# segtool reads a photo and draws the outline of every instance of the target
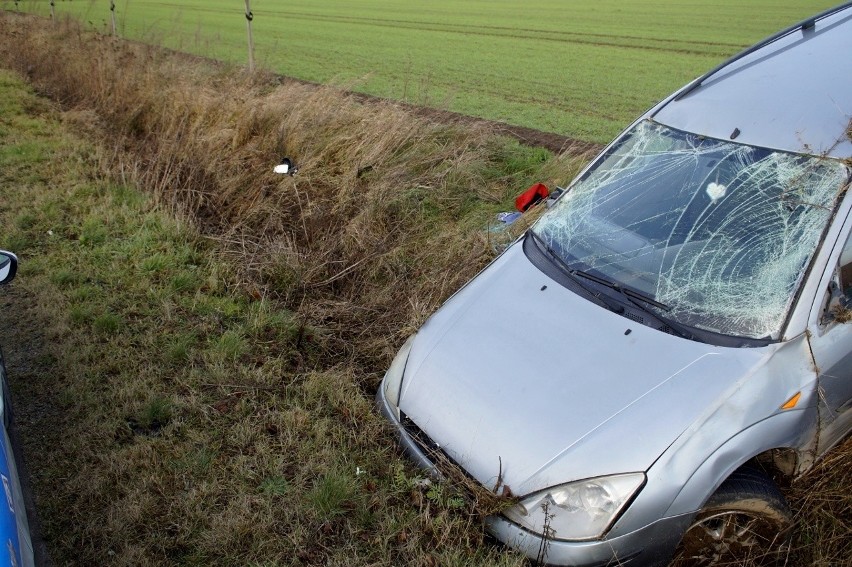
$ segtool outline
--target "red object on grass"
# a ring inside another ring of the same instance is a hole
[[[536,183],[530,187],[515,199],[515,203],[516,207],[519,211],[524,212],[532,206],[549,196],[549,190],[543,183]]]

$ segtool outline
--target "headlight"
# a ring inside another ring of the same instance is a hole
[[[585,540],[596,539],[604,535],[626,505],[645,482],[645,475],[641,473],[631,473],[583,480],[551,488],[531,495],[504,513],[506,517],[532,531],[552,539],[567,540]]]
[[[400,394],[403,376],[408,357],[415,337],[417,335],[411,335],[404,344],[393,360],[385,375],[381,386],[384,390],[385,397],[388,402],[392,404],[395,410],[398,410]]]

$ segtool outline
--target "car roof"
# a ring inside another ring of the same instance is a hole
[[[846,159],[852,157],[852,3],[847,3],[776,34],[730,60],[693,82],[651,113],[653,120],[678,129],[719,139],[733,139],[737,142],[780,150]]]

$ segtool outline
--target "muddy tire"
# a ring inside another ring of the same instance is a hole
[[[733,473],[718,489],[704,505],[683,537],[672,565],[674,567],[764,566],[783,565],[788,554],[790,530],[793,522],[790,510],[775,483],[762,470],[747,464]]]

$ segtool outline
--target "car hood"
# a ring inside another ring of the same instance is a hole
[[[529,262],[518,243],[446,303],[419,331],[406,364],[399,407],[413,422],[471,475],[490,488],[500,480],[518,496],[573,480],[609,474],[647,470],[690,424],[712,410],[727,392],[764,362],[771,347],[738,349],[713,346],[666,334],[604,309],[558,284]]]

